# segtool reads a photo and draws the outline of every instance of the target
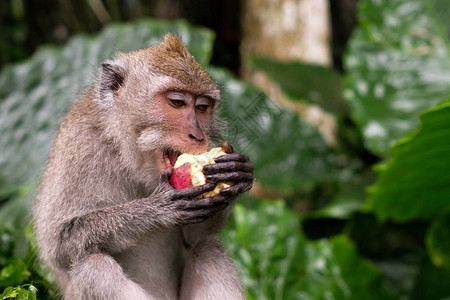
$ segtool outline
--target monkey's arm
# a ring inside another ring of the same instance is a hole
[[[68,268],[73,262],[78,260],[87,254],[98,253],[107,253],[111,254],[121,252],[136,244],[140,237],[146,233],[202,221],[224,207],[224,201],[220,197],[216,198],[218,205],[211,199],[200,199],[194,203],[191,199],[203,193],[214,189],[216,183],[209,183],[201,186],[180,190],[173,190],[164,178],[151,196],[147,198],[134,200],[127,203],[97,209],[68,219],[59,226],[56,250],[56,258],[57,264],[64,268]]]

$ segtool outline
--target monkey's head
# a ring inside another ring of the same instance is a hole
[[[152,47],[127,53],[119,53],[114,60],[103,63],[97,87],[96,101],[101,108],[107,111],[107,131],[122,147],[134,152],[138,155],[145,157],[145,153],[151,153],[161,172],[169,163],[174,164],[177,157],[182,153],[190,153],[197,154],[205,151],[212,146],[212,140],[216,133],[216,112],[220,96],[220,90],[208,74],[193,57],[178,37],[168,33],[160,43]]]

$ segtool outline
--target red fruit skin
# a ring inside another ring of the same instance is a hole
[[[174,168],[169,183],[173,188],[178,189],[183,189],[188,188],[193,186],[191,181],[190,170],[191,167],[189,162],[187,162],[177,168]]]

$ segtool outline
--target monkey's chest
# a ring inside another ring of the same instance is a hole
[[[172,230],[148,235],[135,247],[127,251],[116,256],[116,259],[122,267],[127,276],[136,282],[153,296],[157,299],[176,299],[184,261],[180,231],[176,230]]]

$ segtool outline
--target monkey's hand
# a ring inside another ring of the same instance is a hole
[[[228,198],[226,195],[220,195],[204,198],[197,197],[206,192],[214,190],[217,183],[213,182],[207,182],[206,184],[183,189],[175,189],[168,183],[172,174],[172,168],[168,167],[162,172],[159,186],[154,193],[154,197],[158,197],[163,198],[164,207],[169,210],[175,218],[175,225],[183,225],[199,223],[204,221],[227,207],[230,204],[227,202]]]
[[[216,164],[211,164],[203,166],[203,171],[206,176],[206,183],[229,182],[234,183],[230,187],[224,188],[220,191],[220,195],[230,198],[249,190],[252,187],[254,176],[253,172],[254,168],[248,157],[245,155],[237,153],[233,153],[220,156],[215,159]]]

